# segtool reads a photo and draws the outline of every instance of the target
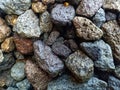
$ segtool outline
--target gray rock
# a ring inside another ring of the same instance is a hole
[[[118,77],[120,80],[120,65],[116,66],[114,73],[115,73],[116,77]]]
[[[75,15],[75,10],[73,6],[69,5],[70,6],[65,6],[62,4],[58,4],[52,9],[51,16],[51,17],[53,21],[53,23],[61,25],[71,24],[71,19],[72,21]]]
[[[19,15],[23,13],[27,10],[28,10],[31,5],[31,0],[23,0],[25,1],[21,0],[0,0],[0,8],[6,12],[8,14],[15,14]]]
[[[67,46],[59,42],[55,42],[52,46],[52,51],[59,56],[66,57],[68,57],[70,55],[71,51]]]
[[[18,88],[12,87],[8,87],[7,90],[20,90]]]
[[[41,68],[45,71],[47,72],[54,77],[55,76],[57,75],[63,70],[64,66],[63,62],[55,55],[53,53],[50,47],[44,44],[42,41],[39,40],[35,42],[34,43],[33,47],[34,45],[34,53],[36,60]]]
[[[101,7],[96,13],[94,17],[93,18],[93,22],[94,22],[96,26],[101,27],[101,26],[106,20],[105,16],[105,12]]]
[[[115,13],[110,12],[106,12],[105,15],[107,21],[114,20],[116,20],[117,16]]]
[[[92,60],[82,52],[78,50],[79,51],[77,51],[69,56],[65,61],[65,63],[67,67],[71,72],[74,76],[77,81],[80,82],[84,82],[89,80],[92,76],[94,72],[94,64]]]
[[[30,86],[30,82],[26,79],[24,79],[24,80],[17,83],[16,84],[17,88],[20,90],[29,90]]]
[[[106,89],[107,87],[107,83],[95,77],[93,77],[87,82],[82,84],[80,83],[73,82],[70,77],[71,76],[65,75],[62,76],[55,80],[51,81],[48,85],[48,86],[47,90],[108,90]]]
[[[100,70],[107,71],[115,69],[115,66],[113,60],[112,51],[109,45],[102,40],[98,40],[100,41],[96,41],[92,43],[93,42],[84,42],[80,44],[81,48],[94,60],[95,60],[94,64],[95,62],[95,67],[98,67]]]
[[[25,67],[25,63],[20,61],[18,63],[17,61],[11,69],[11,74],[12,78],[16,80],[16,81],[20,81],[24,79],[25,77],[25,73],[24,69]]]
[[[112,88],[110,89],[113,90],[120,90],[120,80],[112,76],[109,76],[108,85],[108,87]]]
[[[32,10],[27,10],[24,14],[20,15],[17,20],[16,23],[13,28],[13,31],[17,32],[20,36],[25,37],[31,38],[34,37],[39,37],[41,35],[42,31],[40,29],[39,24],[39,20],[35,14],[34,14]]]

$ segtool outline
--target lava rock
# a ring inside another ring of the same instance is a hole
[[[0,62],[1,64],[4,60],[4,58],[2,50],[0,48]]]
[[[43,12],[45,13],[40,14],[40,27],[43,33],[44,32],[50,32],[51,31],[53,26],[50,15],[48,11]]]
[[[42,32],[39,26],[39,20],[35,14],[34,14],[32,10],[27,10],[24,14],[20,15],[17,20],[16,23],[13,28],[13,31],[17,32],[20,36],[30,38],[35,37],[39,37],[40,36]]]
[[[116,66],[116,67],[114,72],[116,77],[120,79],[120,65]]]
[[[86,40],[96,40],[100,39],[103,35],[103,31],[100,29],[88,19],[83,17],[79,17],[77,16],[73,19],[73,23],[76,29],[76,33],[79,38],[82,38]]]
[[[45,72],[40,68],[39,67],[37,64],[32,61],[28,60],[26,62],[25,69],[27,77],[27,78],[29,81],[33,86],[35,90],[43,90],[47,87],[48,83],[51,79],[46,72]]]
[[[31,5],[31,0],[27,0],[23,1],[19,0],[0,0],[0,8],[8,14],[15,14],[19,15],[23,13],[27,10],[28,10]]]
[[[37,62],[41,68],[52,76],[53,76],[53,77],[57,75],[61,72],[62,72],[62,71],[64,67],[64,65],[62,61],[54,54],[53,53],[50,47],[44,44],[42,41],[38,40],[39,41],[34,42],[34,52],[35,58]]]
[[[5,90],[20,90],[17,88],[13,87],[9,87]]]
[[[74,76],[77,81],[78,79],[78,82],[84,82],[89,80],[92,76],[94,72],[94,64],[92,60],[82,52],[78,50],[79,51],[77,51],[69,56],[65,61],[65,63],[67,67],[71,72]]]
[[[103,4],[103,1],[105,0],[91,0],[93,1],[89,0],[82,0],[79,5],[76,11],[77,14],[82,15],[88,17],[92,17],[94,14],[95,16],[95,14],[98,10]]]
[[[70,6],[65,6],[62,4],[58,4],[52,9],[51,16],[51,17],[53,21],[53,23],[61,25],[71,24],[71,19],[72,21],[75,15],[75,10],[73,6],[69,5]]]
[[[114,21],[105,22],[107,23],[103,24],[102,29],[104,33],[103,37],[105,41],[106,42],[111,46],[113,53],[114,56],[116,60],[120,61],[120,27],[117,22],[116,20],[112,20]]]
[[[106,18],[107,21],[114,20],[116,20],[117,16],[115,13],[110,12],[106,12],[105,14]]]
[[[102,25],[106,20],[105,16],[105,12],[101,7],[96,13],[94,17],[93,18],[93,22],[94,22],[96,26],[101,27]]]
[[[25,78],[25,74],[24,67],[25,69],[25,64],[26,63],[22,62],[19,61],[18,63],[17,61],[11,69],[11,74],[12,78],[16,80],[16,81],[20,81],[24,79]]]
[[[116,69],[115,68],[114,62],[113,59],[112,51],[110,46],[102,40],[98,40],[100,41],[90,42],[84,42],[80,44],[81,48],[95,61],[94,64],[95,62],[95,67],[97,67],[101,70],[104,71],[108,71]]]

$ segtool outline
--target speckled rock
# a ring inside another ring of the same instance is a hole
[[[43,0],[41,1],[45,4],[52,4],[56,1],[54,0]]]
[[[47,87],[48,83],[51,79],[46,72],[45,73],[42,69],[41,70],[37,64],[29,60],[26,61],[25,69],[27,77],[27,78],[33,86],[35,90],[43,90]]]
[[[114,72],[116,77],[120,79],[120,65],[117,65]]]
[[[52,9],[51,16],[51,17],[53,21],[53,23],[61,25],[71,24],[71,19],[72,21],[75,15],[75,11],[73,6],[69,5],[70,6],[65,6],[62,4],[58,4]]]
[[[2,18],[0,16],[0,42],[4,41],[4,39],[10,35],[11,31],[10,27],[8,27],[8,26]]]
[[[79,51],[77,51],[69,56],[65,61],[65,63],[68,69],[69,69],[76,79],[77,80],[80,82],[84,82],[89,80],[92,76],[94,72],[94,65],[92,60],[82,52],[78,50]]]
[[[71,80],[70,76],[66,75],[64,75],[55,80],[51,81],[48,85],[48,86],[47,90],[108,90],[106,89],[107,87],[107,83],[106,82],[99,79],[95,77],[92,77],[88,82],[81,84],[82,83],[77,83]]]
[[[96,26],[101,27],[101,26],[106,20],[105,16],[105,12],[101,7],[96,13],[94,17],[93,16],[93,21]]]
[[[31,5],[31,0],[23,0],[25,1],[21,0],[16,0],[18,1],[14,0],[0,0],[0,8],[6,12],[8,14],[15,14],[19,15],[23,13],[27,10],[28,10]]]
[[[91,0],[93,1],[89,0],[82,0],[79,5],[76,11],[77,14],[82,15],[88,17],[92,17],[98,10],[103,4],[103,0]]]
[[[34,14],[32,10],[27,10],[25,13],[19,16],[16,23],[13,28],[13,31],[17,32],[20,36],[25,37],[31,38],[34,37],[39,37],[40,36],[42,32],[39,26],[39,20],[35,14]]]
[[[53,26],[50,15],[48,11],[43,12],[45,13],[40,14],[40,27],[43,33],[44,32],[50,32],[51,31]]]
[[[16,83],[17,88],[20,90],[29,90],[30,86],[30,82],[26,79],[24,79],[24,80]]]
[[[16,80],[16,81],[20,81],[24,79],[25,77],[25,73],[24,69],[25,67],[25,63],[21,61],[22,62],[19,61],[18,63],[17,61],[11,69],[11,74],[12,78]]]
[[[4,60],[4,58],[2,50],[0,48],[0,62],[1,64]]]
[[[62,71],[64,67],[64,65],[62,61],[54,54],[53,53],[50,47],[44,44],[42,41],[38,40],[39,41],[34,42],[34,53],[36,60],[41,68],[52,76],[53,76],[53,77],[57,75],[61,72],[62,72]]]
[[[103,31],[100,29],[88,19],[83,17],[77,17],[77,16],[73,19],[73,23],[76,29],[76,33],[79,38],[82,38],[86,40],[96,40],[100,39],[103,35]]]
[[[103,24],[102,29],[104,33],[104,36],[103,37],[106,42],[111,46],[113,53],[114,56],[116,60],[120,61],[120,26],[118,25],[116,20],[112,20],[114,21],[105,22],[107,23]]]
[[[117,16],[115,13],[110,12],[106,12],[105,14],[106,18],[107,21],[114,20],[116,20]]]
[[[112,51],[110,46],[102,40],[98,40],[100,41],[90,42],[84,42],[80,44],[81,48],[95,61],[94,64],[95,62],[95,67],[99,67],[97,68],[104,71],[108,71],[116,69],[115,68],[114,62],[113,59]]]
[[[66,58],[70,55],[71,51],[67,46],[59,42],[55,42],[52,46],[52,51],[59,56],[66,57]]]
[[[24,59],[24,57],[20,52],[16,51],[15,50],[14,55],[17,60]]]
[[[9,87],[5,90],[20,90],[17,88],[13,87]]]
[[[1,45],[1,47],[2,51],[6,52],[10,52],[14,50],[15,46],[13,41],[13,37],[8,37],[10,38],[6,38],[5,40]]]

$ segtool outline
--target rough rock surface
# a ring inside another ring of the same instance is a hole
[[[117,65],[114,72],[116,77],[120,79],[120,65]]]
[[[76,29],[76,32],[77,36],[86,40],[97,40],[101,38],[103,34],[103,31],[100,29],[88,19],[83,17],[79,17],[77,16],[73,19],[73,23]]]
[[[39,41],[34,42],[34,53],[36,60],[41,68],[45,71],[49,73],[50,75],[55,76],[57,75],[63,70],[64,66],[63,62],[55,55],[53,53],[50,47],[44,44],[42,41],[38,40]]]
[[[110,46],[102,40],[98,40],[100,41],[90,42],[84,42],[80,44],[81,48],[95,61],[94,64],[95,62],[95,67],[97,67],[102,70],[104,71],[108,71],[116,69],[115,68],[115,67],[113,59],[112,51]]]
[[[104,33],[104,36],[103,37],[106,42],[111,46],[113,53],[114,56],[116,60],[120,61],[120,26],[118,25],[116,20],[112,20],[114,21],[105,22],[107,23],[103,24],[102,29]]]
[[[17,32],[20,36],[25,37],[31,38],[34,37],[39,37],[40,36],[42,32],[39,26],[39,20],[35,14],[34,14],[32,10],[27,10],[24,14],[20,15],[17,20],[16,23],[13,28],[13,31]]]
[[[77,14],[82,15],[88,17],[92,17],[98,10],[103,4],[103,0],[82,0],[79,5],[76,11]]]
[[[77,80],[80,82],[84,82],[89,80],[92,76],[94,72],[94,65],[92,60],[82,52],[78,50],[79,51],[77,51],[69,56],[65,61],[65,63],[68,69],[69,69],[76,79]]]

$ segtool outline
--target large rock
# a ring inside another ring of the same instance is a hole
[[[63,62],[54,54],[53,53],[50,47],[44,44],[42,41],[38,40],[39,41],[34,42],[34,53],[36,60],[41,68],[45,71],[49,73],[50,75],[55,76],[57,75],[63,70],[64,66]]]
[[[25,1],[21,0],[0,0],[0,8],[6,12],[8,14],[15,14],[19,15],[23,13],[27,10],[28,10],[31,5],[31,0],[23,0]]]
[[[103,34],[103,31],[100,29],[88,19],[83,17],[79,17],[77,16],[73,19],[73,23],[76,29],[77,36],[86,40],[97,40],[101,38]]]
[[[42,31],[40,29],[39,24],[39,20],[35,14],[34,14],[32,10],[27,10],[24,14],[20,15],[17,20],[16,23],[13,28],[13,31],[17,32],[17,33],[21,35],[19,36],[31,38],[34,37],[39,37],[41,35]]]
[[[94,65],[92,60],[82,52],[78,50],[79,51],[77,51],[69,56],[65,61],[65,63],[68,69],[69,69],[76,79],[77,80],[79,81],[77,82],[84,82],[89,80],[92,76],[94,72]]]
[[[106,89],[107,87],[107,83],[95,77],[92,77],[88,82],[81,84],[82,83],[77,83],[72,81],[70,76],[66,75],[64,75],[55,80],[51,81],[48,85],[48,86],[47,90],[108,90]]]
[[[111,46],[113,53],[114,56],[116,60],[120,61],[120,26],[118,25],[116,20],[112,20],[114,21],[105,22],[107,23],[103,24],[102,29],[104,33],[104,36],[103,37],[106,42]]]
[[[77,14],[86,16],[87,17],[92,17],[98,10],[103,4],[103,0],[82,0],[79,5],[76,11]]]
[[[80,44],[81,48],[95,61],[94,64],[95,62],[95,67],[97,67],[102,70],[104,71],[108,71],[116,69],[115,68],[115,67],[113,59],[112,51],[110,46],[102,40],[98,40],[100,41],[90,42],[84,42]]]

